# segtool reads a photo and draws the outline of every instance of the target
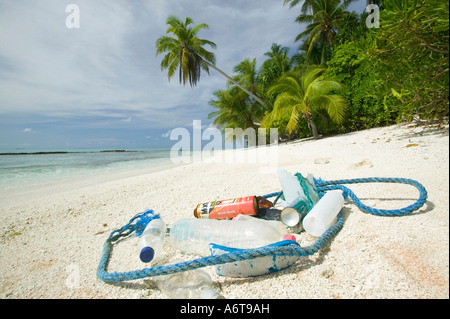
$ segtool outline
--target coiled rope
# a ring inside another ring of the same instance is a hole
[[[160,215],[154,213],[152,209],[135,215],[125,226],[112,232],[105,242],[103,252],[97,270],[97,274],[98,278],[107,283],[114,283],[164,275],[233,262],[252,259],[267,256],[309,256],[314,254],[320,250],[334,235],[338,233],[343,226],[344,222],[342,211],[338,214],[336,223],[331,226],[328,230],[311,245],[304,247],[295,244],[275,247],[263,247],[238,251],[216,256],[209,256],[175,264],[158,266],[125,272],[107,272],[107,268],[112,250],[113,244],[123,237],[127,237],[134,232],[138,235],[143,231],[147,223],[154,218],[158,218]],[[329,181],[325,181],[321,179],[314,179],[315,186],[320,198],[327,191],[337,189],[341,189],[345,198],[351,198],[357,207],[366,212],[380,216],[400,216],[407,215],[421,208],[425,203],[427,199],[427,191],[420,183],[414,180],[402,178],[383,178],[374,177],[370,178],[348,179]],[[408,184],[417,188],[420,194],[418,200],[414,203],[404,208],[391,210],[380,209],[376,209],[363,204],[353,192],[342,184],[356,184],[359,183],[395,183]],[[283,192],[276,192],[262,196],[266,198],[279,197]],[[296,175],[300,181],[301,176],[298,172]]]

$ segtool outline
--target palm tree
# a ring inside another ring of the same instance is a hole
[[[260,126],[254,122],[255,113],[252,109],[252,105],[246,102],[248,99],[244,93],[235,86],[231,86],[226,90],[219,90],[214,93],[215,99],[211,100],[209,103],[212,107],[217,109],[217,110],[208,114],[208,119],[214,118],[213,124],[217,127],[221,129],[222,134],[227,133],[226,129],[243,129],[241,130],[233,131],[231,135],[225,136],[226,140],[242,137],[238,134],[243,132],[248,128],[256,129]]]
[[[289,7],[291,8],[295,6],[301,2],[302,1],[303,1],[303,6],[302,4],[301,11],[303,13],[305,13],[309,10],[307,9],[311,9],[311,2],[315,0],[285,0],[284,1],[283,5],[285,5],[289,3]]]
[[[258,103],[253,100],[249,99],[247,94],[229,82],[227,90],[219,90],[214,93],[215,99],[210,101],[209,104],[218,110],[210,113],[207,119],[215,118],[213,123],[218,127],[222,127],[222,133],[225,128],[241,128],[244,130],[248,128],[258,129],[260,126],[260,122],[263,117],[267,109],[261,107]],[[258,90],[256,63],[256,59],[251,60],[247,58],[234,67],[235,76],[233,76],[234,80],[239,83],[252,93],[256,94]]]
[[[273,43],[271,47],[271,50],[263,54],[269,58],[269,59],[264,62],[271,61],[275,64],[275,65],[281,74],[291,69],[293,61],[293,59],[289,58],[288,55],[290,49],[287,47],[282,47],[282,46],[275,43]]]
[[[262,123],[263,127],[268,127],[276,120],[282,117],[283,114],[290,113],[290,118],[286,127],[287,133],[291,134],[295,130],[300,119],[304,118],[307,122],[313,134],[314,138],[318,138],[318,132],[312,116],[313,111],[322,109],[326,111],[332,120],[339,123],[343,120],[346,104],[344,97],[333,93],[343,89],[343,86],[338,82],[332,79],[323,78],[322,74],[326,69],[322,67],[314,67],[302,72],[297,70],[293,70],[283,75],[269,90],[269,94],[274,94],[278,93],[273,109],[264,119]]]
[[[236,74],[233,78],[236,82],[243,86],[253,94],[255,95],[259,93],[257,93],[257,78],[256,59],[251,60],[247,58],[235,66],[233,70]]]
[[[336,33],[341,22],[345,20],[345,9],[355,0],[345,0],[341,2],[340,0],[305,0],[302,7],[302,13],[297,17],[295,21],[301,23],[307,23],[306,29],[295,37],[296,42],[302,39],[306,38],[306,43],[308,46],[307,53],[309,56],[316,46],[321,46],[321,64],[325,64],[325,54],[327,49],[333,46]],[[295,5],[300,1],[297,0],[285,0],[284,4],[291,2],[291,7]]]
[[[253,98],[267,108],[265,102],[257,96],[246,89],[225,73],[215,66],[215,55],[203,47],[209,46],[213,49],[216,48],[216,44],[208,40],[198,38],[197,35],[200,30],[210,27],[204,23],[194,27],[190,26],[193,22],[192,18],[187,17],[184,23],[176,16],[170,15],[165,22],[169,25],[166,33],[169,35],[159,37],[156,42],[156,55],[166,53],[161,63],[161,70],[168,69],[168,74],[169,82],[178,68],[180,83],[186,84],[188,80],[191,86],[196,85],[200,78],[201,69],[209,73],[209,68],[212,68],[227,78]]]

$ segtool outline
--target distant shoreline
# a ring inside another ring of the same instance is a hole
[[[11,155],[45,155],[58,154],[62,154],[85,153],[89,153],[89,151],[72,151],[74,152],[66,151],[40,151],[36,152],[10,152],[0,153],[0,156]],[[115,153],[136,152],[138,152],[139,151],[129,150],[125,150],[119,149],[121,150],[109,150],[91,151],[94,153],[110,153],[108,152]]]

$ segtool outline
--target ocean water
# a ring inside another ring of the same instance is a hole
[[[8,151],[0,151],[0,189],[3,193],[12,192],[18,192],[22,189],[30,189],[43,187],[60,183],[69,183],[73,181],[88,180],[99,176],[113,178],[126,175],[131,172],[144,171],[156,171],[173,165],[170,156],[170,150],[147,149],[143,150],[112,151],[94,150],[46,151],[24,151],[20,150]]]

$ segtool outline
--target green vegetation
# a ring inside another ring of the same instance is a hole
[[[286,126],[286,132],[290,134],[297,128],[300,119],[306,120],[309,128],[310,128],[315,139],[319,137],[318,131],[312,116],[313,111],[321,110],[325,110],[332,120],[338,123],[342,122],[346,105],[345,99],[340,95],[332,94],[332,92],[342,91],[342,85],[338,82],[332,79],[328,79],[321,76],[325,69],[320,67],[314,67],[303,72],[296,70],[291,71],[284,74],[272,85],[268,92],[270,94],[277,94],[274,104],[273,110],[264,118],[263,123],[264,127],[270,127],[273,122],[289,113],[289,120]]]
[[[207,40],[197,39],[197,33],[208,26],[203,23],[191,29],[192,19],[187,18],[185,24],[172,15],[167,19],[168,31],[175,37],[163,36],[157,40],[157,54],[167,52],[161,64],[162,69],[168,69],[169,80],[179,67],[180,82],[194,84],[199,80],[201,68],[208,72],[211,67],[227,77],[226,88],[215,92],[210,104],[216,110],[208,114],[218,128],[245,128],[274,127],[279,129],[279,137],[287,139],[351,131],[415,120],[431,120],[448,121],[449,109],[449,2],[437,0],[404,0],[366,1],[376,4],[379,11],[379,27],[375,23],[377,11],[357,13],[347,11],[348,6],[355,0],[284,0],[283,4],[300,13],[295,22],[303,25],[302,32],[292,37],[297,41],[303,40],[295,50],[273,43],[258,71],[256,59],[248,58],[237,64],[232,78],[216,68],[214,54],[204,49],[205,44],[215,49],[215,44]]]

